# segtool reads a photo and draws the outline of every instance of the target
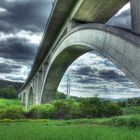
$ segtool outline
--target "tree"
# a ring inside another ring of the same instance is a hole
[[[16,89],[12,86],[8,86],[10,87],[0,89],[0,97],[3,98],[8,98],[10,99],[15,98],[13,99],[17,98]]]

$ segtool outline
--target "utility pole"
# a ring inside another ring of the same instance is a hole
[[[70,78],[68,73],[67,76],[67,100],[70,96]]]

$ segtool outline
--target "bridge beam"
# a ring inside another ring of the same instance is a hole
[[[132,27],[132,31],[135,33],[140,35],[140,0],[130,0],[131,6],[131,13]]]
[[[129,2],[129,0],[80,0],[82,1],[80,6],[76,12],[73,18],[75,20],[81,22],[90,23],[88,22],[101,23],[106,23],[114,14],[118,12],[118,10],[122,8],[125,4]],[[136,0],[138,1],[140,0]]]

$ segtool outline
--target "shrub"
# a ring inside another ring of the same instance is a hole
[[[103,107],[103,111],[102,109],[103,115],[103,116],[110,117],[117,115],[119,115],[123,114],[123,112],[120,106],[116,104],[109,101],[104,101],[102,105]]]
[[[102,102],[96,97],[94,98],[90,98],[82,99],[80,102],[80,109],[82,113],[82,117],[90,118],[97,117],[101,117],[102,115],[101,116],[102,112]]]
[[[113,119],[112,118],[110,122],[107,123],[112,125],[116,126],[120,126],[118,127],[123,126],[133,127],[131,128],[139,127],[140,125],[140,119],[135,116],[136,117],[117,117],[119,118],[115,117]]]
[[[23,119],[26,117],[24,116],[25,114],[24,110],[20,107],[16,106],[9,106],[7,107],[3,108],[5,109],[0,110],[0,119]]]
[[[71,110],[71,106],[70,102],[62,100],[58,101],[56,101],[53,103],[54,107],[54,118],[57,119],[64,119],[69,118],[70,110]]]
[[[52,104],[44,104],[46,105],[42,105],[40,108],[41,112],[41,118],[43,119],[50,118],[48,119],[53,119],[54,117],[54,111],[55,113],[54,105]]]
[[[118,118],[116,117],[112,119],[111,120],[109,123],[109,124],[117,126],[123,126],[127,124],[127,123],[126,119],[122,118]]]
[[[138,127],[140,126],[140,120],[139,119],[135,117],[130,117],[132,118],[128,119],[127,126],[131,127],[135,127],[133,128]]]
[[[26,113],[26,117],[28,118],[37,119],[44,119],[53,118],[54,116],[54,106],[51,104],[44,104],[46,105],[34,106]]]
[[[54,97],[55,100],[62,99],[66,99],[67,97],[67,95],[61,92],[59,92],[57,91]]]
[[[30,109],[26,114],[26,118],[38,119],[42,117],[41,116],[40,106],[34,106],[31,108]]]
[[[66,117],[69,119],[75,119],[82,118],[82,113],[79,106],[79,103],[76,102],[75,101],[71,107],[71,109],[68,116]]]
[[[0,111],[0,119],[22,119],[25,117],[31,119],[70,119],[85,118],[104,117],[109,117],[117,115],[121,115],[123,113],[119,105],[116,104],[109,101],[103,101],[95,97],[96,98],[91,98],[81,99],[78,101],[73,100],[75,99],[63,100],[57,100],[51,103],[37,106],[33,106],[32,108],[25,113],[20,107],[6,107],[5,109],[1,110]]]

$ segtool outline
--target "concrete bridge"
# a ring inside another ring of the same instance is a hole
[[[55,0],[52,11],[48,22],[45,29],[43,38],[41,42],[40,46],[29,76],[26,82],[19,92],[19,96],[27,108],[34,104],[39,105],[37,104],[45,103],[52,100],[56,92],[62,77],[69,66],[74,60],[83,54],[92,50],[94,50],[98,52],[107,58],[120,68],[126,75],[140,87],[140,0],[130,0],[131,10],[132,22],[132,27],[131,31],[105,25],[106,22],[122,7],[126,4],[129,0],[66,0]]]

